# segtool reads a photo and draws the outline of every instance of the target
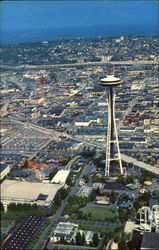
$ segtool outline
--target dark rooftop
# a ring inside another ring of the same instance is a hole
[[[159,250],[159,234],[154,232],[145,232],[143,236],[141,246],[141,250]]]

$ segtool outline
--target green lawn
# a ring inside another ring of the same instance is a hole
[[[92,231],[103,233],[113,233],[114,232],[114,228],[110,227],[105,227],[97,226],[83,225],[79,225],[79,229],[83,230]]]
[[[2,219],[2,217],[0,223],[1,221],[1,226],[2,228],[6,228],[14,221],[10,219]]]
[[[88,215],[89,218],[89,220],[100,221],[115,221],[117,218],[116,210],[112,208],[96,207],[84,207],[86,208],[82,208],[81,211],[82,211],[84,215]],[[89,215],[90,213],[91,215],[90,217]]]

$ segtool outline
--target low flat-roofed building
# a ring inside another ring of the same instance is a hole
[[[159,248],[159,234],[154,232],[145,232],[142,239],[141,248],[139,249],[144,250],[158,250]]]
[[[31,161],[27,161],[27,167],[30,168],[34,168],[41,169],[39,168],[47,169],[47,165],[45,164],[43,164]],[[25,160],[23,160],[19,163],[23,166],[25,165]]]
[[[110,204],[109,201],[102,200],[99,200],[95,201],[95,204],[102,205],[109,205]]]
[[[48,207],[49,209],[53,203],[53,201],[58,191],[58,190],[62,188],[64,184],[54,184],[46,183],[30,182],[22,181],[24,182],[13,180],[5,180],[1,185],[1,201],[4,205],[5,211],[7,210],[7,206],[11,203],[21,203],[21,204],[25,203],[32,204],[36,204],[39,206]],[[42,194],[45,199],[41,199],[39,195]]]
[[[31,98],[30,103],[38,105],[36,104],[40,104],[44,102],[45,101],[44,97],[38,98],[40,97],[32,99]]]
[[[50,236],[50,241],[53,242],[61,241],[59,240],[62,238],[63,238],[69,242],[72,240],[74,233],[77,229],[78,228],[78,224],[76,224],[68,222],[59,222],[56,227],[51,237]]]
[[[84,234],[85,236],[85,240],[87,244],[90,244],[93,240],[93,235],[97,232],[91,231],[78,230],[78,224],[73,223],[69,222],[59,222],[56,226],[50,238],[50,242],[57,242],[61,240],[62,238],[68,242],[69,244],[72,240],[76,241],[76,234],[79,233],[82,235]],[[76,246],[75,247],[76,249]]]
[[[80,120],[82,121],[75,121],[75,126],[83,126],[88,127],[89,126],[91,122],[90,121],[86,121],[82,120],[84,121]]]

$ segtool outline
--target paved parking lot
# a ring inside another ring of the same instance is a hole
[[[38,151],[39,151],[39,149],[43,147],[50,141],[51,137],[51,136],[40,131],[35,129],[29,128],[22,128],[17,133],[10,135],[8,140],[3,145],[1,150],[1,154],[5,154],[13,152],[14,153],[20,153],[26,155],[30,155]]]
[[[3,247],[3,249],[26,249],[26,248],[29,244],[33,238],[39,228],[44,221],[45,220],[45,216],[28,215],[23,221],[22,221],[20,225],[16,228],[11,236],[6,242]]]

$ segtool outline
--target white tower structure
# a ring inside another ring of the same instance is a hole
[[[110,169],[112,173],[115,172],[115,164],[118,162],[120,170],[120,174],[123,174],[123,170],[122,165],[120,152],[118,139],[116,123],[115,116],[115,92],[113,87],[120,85],[121,80],[118,78],[112,75],[108,75],[107,77],[100,80],[101,84],[101,86],[106,87],[108,91],[107,90],[108,98],[108,121],[107,136],[106,153],[105,172],[105,176],[109,177],[110,175]]]
[[[155,232],[159,233],[159,205],[153,205],[152,209],[154,217],[154,221],[152,222],[154,222]]]
[[[138,231],[147,231],[152,232],[150,231],[155,230],[156,233],[159,233],[159,205],[154,205],[151,210],[149,207],[145,206],[144,206],[138,210],[139,216],[140,216],[139,221],[140,224],[138,225],[136,225],[135,229]]]

